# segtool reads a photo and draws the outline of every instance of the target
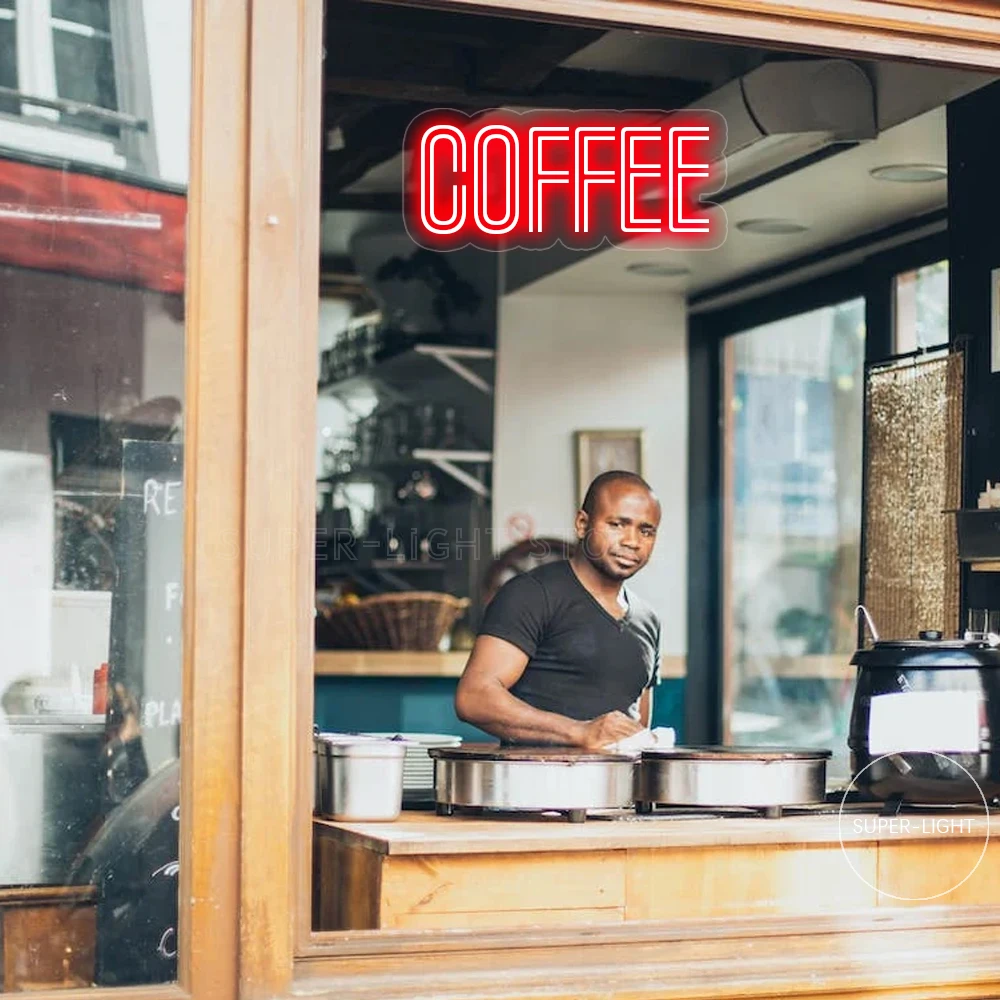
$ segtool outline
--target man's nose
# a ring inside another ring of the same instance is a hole
[[[622,544],[630,548],[638,548],[640,539],[638,530],[634,528],[627,528],[622,537]]]

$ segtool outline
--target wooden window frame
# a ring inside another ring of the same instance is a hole
[[[595,960],[627,968],[641,948],[668,973],[691,943],[706,933],[718,946],[720,998],[740,979],[731,962],[731,936],[710,922],[548,930],[530,935],[506,931],[457,934],[398,932],[356,934],[311,931],[311,728],[313,704],[312,636],[313,476],[316,286],[318,196],[317,177],[321,125],[318,86],[302,87],[302,81],[321,78],[319,1],[302,0],[296,5],[306,27],[298,53],[288,52],[287,64],[298,63],[300,74],[278,82],[261,114],[297,96],[299,113],[282,124],[268,122],[268,133],[305,153],[298,161],[298,193],[312,193],[298,219],[299,243],[285,233],[285,260],[297,259],[299,279],[308,274],[309,301],[294,301],[294,282],[277,290],[271,281],[255,307],[251,283],[250,327],[258,334],[248,345],[248,385],[263,377],[270,404],[262,410],[248,402],[248,433],[261,461],[290,477],[291,488],[281,496],[258,490],[246,495],[247,523],[279,529],[284,542],[297,539],[297,551],[257,564],[248,556],[246,629],[259,620],[252,607],[271,617],[270,636],[257,647],[244,649],[244,721],[253,724],[243,743],[242,982],[246,996],[284,995],[294,991],[341,998],[352,994],[404,998],[439,989],[436,980],[447,970],[456,990],[475,988],[477,971],[502,963],[511,970],[510,996],[565,975],[568,996],[585,996],[596,984],[576,969],[583,944]],[[985,16],[986,5],[973,2],[927,3],[868,0],[695,0],[667,3],[644,0],[443,0],[426,5],[445,9],[634,28],[808,50],[857,54],[1000,72],[1000,19]],[[968,928],[1000,925],[1000,909],[961,914],[946,910],[906,915],[913,928],[935,929],[960,952]],[[258,170],[263,184],[279,159],[281,181],[295,183],[292,153],[257,149],[251,136],[251,189]],[[773,935],[775,969],[785,960],[784,937],[802,930],[796,921],[757,920],[763,936]],[[297,789],[293,797],[270,780],[254,794],[255,775],[295,773]],[[270,362],[266,322],[289,353],[276,373]],[[855,921],[860,934],[892,933],[903,914],[894,914],[877,924]],[[286,315],[304,317],[300,338],[287,339]],[[844,924],[832,918],[817,921],[817,934],[844,932]],[[750,934],[754,922],[733,921],[740,934]],[[298,450],[287,448],[288,435],[300,442]],[[295,419],[274,419],[278,411],[294,415]],[[939,995],[966,995],[960,987]],[[274,38],[254,38],[270,48]],[[250,281],[256,275],[251,252]]]
[[[551,997],[606,996],[609,975],[617,982],[616,995],[663,997],[691,989],[689,959],[697,949],[716,970],[713,996],[770,995],[795,981],[808,991],[822,987],[791,966],[836,933],[872,954],[873,944],[906,935],[914,958],[930,947],[973,985],[922,988],[909,996],[982,996],[987,981],[998,987],[992,951],[1000,909],[907,911],[859,918],[817,918],[806,932],[800,920],[746,920],[550,930],[525,940],[524,933],[330,935],[310,929],[312,650],[315,383],[318,294],[323,0],[194,0],[193,23],[191,180],[188,201],[186,322],[185,619],[182,773],[179,982],[168,986],[33,994],[41,1000],[133,998],[137,1000],[254,1000],[309,992],[317,996],[402,998],[466,993],[517,996],[544,988]],[[1000,23],[975,0],[917,4],[915,0],[687,0],[451,0],[436,7],[657,31],[1000,71]],[[769,971],[750,987],[733,957],[749,940]],[[909,987],[903,953],[881,981]],[[837,982],[844,990],[864,988],[848,971]]]

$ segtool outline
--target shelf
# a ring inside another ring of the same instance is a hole
[[[980,509],[962,509],[954,511],[956,518],[958,555],[961,562],[971,564],[972,570],[985,571],[995,571],[1000,562],[1000,509],[990,508]]]
[[[493,388],[495,351],[490,348],[424,344],[417,344],[377,361],[367,371],[317,386],[319,394],[336,397],[349,406],[374,397],[381,401],[393,403],[431,396],[466,407],[484,401],[490,405]],[[427,386],[435,383],[437,392],[428,393]]]
[[[411,452],[409,458],[370,466],[355,467],[348,472],[336,473],[318,479],[317,483],[330,483],[368,480],[374,477],[395,481],[419,466],[433,466],[484,498],[490,495],[490,489],[479,479],[459,466],[463,464],[492,464],[492,452],[480,450],[458,450],[417,448]]]
[[[445,653],[420,651],[336,650],[315,650],[315,676],[421,677],[438,677],[457,678],[461,676],[470,651],[453,651]]]
[[[460,677],[470,654],[468,650],[443,653],[407,651],[327,650],[315,650],[315,676],[433,677]],[[686,672],[685,656],[665,656],[661,662],[661,676],[665,679],[675,679],[684,677]]]
[[[352,573],[369,571],[378,572],[384,571],[397,572],[444,572],[450,567],[441,560],[423,562],[418,560],[407,560],[377,559],[366,563],[352,563],[350,570],[346,567],[335,569],[336,575],[348,575]]]

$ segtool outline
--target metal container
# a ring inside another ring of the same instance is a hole
[[[963,639],[950,639],[937,630],[922,631],[917,638],[881,640],[863,605],[857,610],[872,631],[873,644],[866,647],[863,628],[859,627],[858,648],[851,660],[857,671],[848,740],[851,756],[853,784],[862,793],[881,800],[894,799],[919,803],[974,804],[1000,796],[1000,636],[967,633]]]
[[[325,818],[347,821],[391,821],[398,818],[402,806],[404,757],[408,743],[403,741],[385,740],[336,734],[321,734],[314,739],[317,772],[316,789],[318,813]]]
[[[464,745],[460,747],[430,749],[429,753],[435,762],[435,797],[439,814],[451,814],[455,809],[490,810],[509,812],[565,812],[574,822],[585,819],[587,812],[633,808],[634,756],[589,752],[567,748],[502,747],[487,745]]]
[[[680,747],[648,750],[642,753],[636,776],[636,802],[640,811],[648,811],[653,805],[770,808],[818,803],[825,801],[827,760],[832,756],[830,750],[751,747]]]

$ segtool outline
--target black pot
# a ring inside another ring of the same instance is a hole
[[[1000,797],[1000,647],[984,640],[950,640],[938,632],[922,632],[916,640],[877,640],[872,647],[857,650],[850,662],[858,667],[848,740],[855,787],[863,794],[879,800],[898,798],[908,802],[974,804]],[[965,738],[935,741],[935,726],[940,719],[955,719],[962,710],[952,699],[962,700],[959,692],[978,705],[978,735],[973,720],[965,727]],[[922,694],[918,706],[913,699],[893,705],[883,700],[877,705],[875,732],[872,728],[873,700],[912,694]],[[898,735],[887,738],[883,721],[888,715],[905,722]],[[912,723],[905,724],[907,714],[912,711]]]

